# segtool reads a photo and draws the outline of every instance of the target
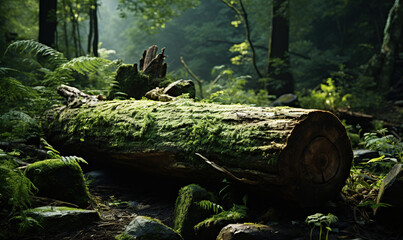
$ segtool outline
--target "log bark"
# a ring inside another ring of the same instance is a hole
[[[116,165],[129,166],[144,172],[202,183],[220,181],[223,177],[222,172],[210,166],[217,166],[255,188],[271,191],[286,199],[292,200],[304,206],[322,203],[335,195],[339,192],[348,176],[353,155],[350,142],[345,129],[336,116],[329,112],[314,110],[280,107],[272,108],[254,107],[238,105],[223,105],[195,102],[190,100],[178,99],[171,102],[162,102],[139,100],[115,101],[101,101],[91,105],[85,104],[78,108],[67,107],[54,114],[49,123],[47,133],[48,141],[63,152],[85,157],[91,162],[104,160]],[[213,165],[196,156],[196,152],[206,157]]]

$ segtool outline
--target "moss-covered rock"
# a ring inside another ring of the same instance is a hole
[[[83,173],[78,163],[74,161],[70,162],[66,162],[56,159],[40,161],[28,166],[25,173],[26,175],[38,189],[38,195],[52,198],[76,204],[81,207],[87,207],[89,204],[91,199],[84,178]]]
[[[189,94],[190,99],[191,98],[195,98],[196,94],[195,86],[193,82],[190,80],[178,80],[174,82],[173,82],[170,84],[165,88],[163,93],[175,97],[179,96],[183,94]]]
[[[209,218],[197,224],[194,228],[196,236],[195,240],[196,239],[205,240],[215,240],[220,232],[222,228],[229,224],[239,223],[245,221],[247,217],[247,207],[240,205],[234,205],[230,210],[224,211]]]
[[[208,217],[212,215],[212,211],[201,208],[198,203],[203,200],[213,200],[214,197],[208,191],[196,184],[191,184],[180,189],[178,196],[176,200],[175,208],[174,213],[174,229],[180,233],[184,239],[189,240],[194,239],[194,226],[199,222]]]
[[[64,207],[46,206],[36,208],[27,210],[26,209],[25,214],[29,217],[34,219],[39,222],[40,227],[37,226],[35,229],[30,230],[36,232],[57,233],[78,229],[100,219],[98,213],[94,210],[87,210],[75,208]]]
[[[137,216],[126,228],[124,232],[116,237],[117,240],[183,240],[181,236],[176,232],[172,229],[162,223],[158,220],[143,216]]]

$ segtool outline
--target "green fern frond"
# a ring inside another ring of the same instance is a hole
[[[75,58],[58,66],[54,71],[46,75],[45,80],[42,84],[49,85],[56,85],[65,84],[68,82],[74,81],[74,73],[84,74],[98,71],[102,68],[112,63],[112,61],[106,59],[95,57],[89,57],[83,56],[81,57]]]
[[[4,67],[0,67],[0,77],[7,76],[11,75],[9,74],[13,72],[18,72],[18,70],[11,68]]]
[[[16,41],[9,45],[5,52],[5,54],[10,51],[15,51],[21,53],[29,54],[33,54],[34,56],[39,55],[44,57],[48,57],[49,62],[55,67],[67,62],[68,61],[61,52],[58,51],[54,49],[36,41],[32,40],[18,40],[20,41]]]
[[[69,163],[74,162],[88,164],[88,162],[83,159],[83,158],[75,156],[62,156],[60,160],[66,163]]]
[[[21,82],[14,78],[10,77],[3,77],[1,78],[0,79],[0,98],[1,102],[5,103],[10,102],[17,100],[22,99],[25,97],[31,97],[35,95],[35,92],[31,87],[23,85]]]
[[[206,210],[211,210],[216,214],[220,213],[220,212],[224,211],[223,207],[218,204],[215,203],[208,200],[203,200],[198,203],[198,204],[200,207]]]
[[[84,74],[90,72],[95,72],[100,68],[106,65],[111,63],[111,61],[106,59],[96,57],[92,57],[82,56],[83,57],[78,57],[71,60],[70,61],[63,64],[58,68],[61,70],[66,71],[75,71],[81,74]]]

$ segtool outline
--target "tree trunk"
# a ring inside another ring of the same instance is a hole
[[[55,36],[57,24],[57,17],[56,13],[57,5],[57,0],[40,0],[39,5],[39,35],[38,40],[39,42],[51,47],[55,47]]]
[[[402,45],[403,35],[403,2],[400,0],[396,0],[389,13],[389,14],[384,31],[384,37],[382,46],[380,52],[372,57],[368,63],[365,71],[364,75],[374,78],[374,79],[377,84],[377,89],[378,89],[386,93],[393,90],[391,87],[395,84],[397,84],[392,81],[395,68],[396,61],[403,47]],[[396,82],[402,78],[400,76]]]
[[[93,41],[93,53],[95,57],[98,57],[98,50],[99,34],[98,27],[97,10],[97,4],[98,4],[96,0],[95,0],[93,5],[94,7],[92,15],[93,19],[94,38]]]
[[[290,63],[288,54],[289,48],[289,0],[273,0],[273,13],[272,24],[269,41],[268,64],[268,74],[271,79],[273,79],[274,86],[269,84],[269,93],[279,96],[285,93],[292,93],[294,90],[294,85],[293,78],[289,70]]]
[[[339,192],[348,176],[352,159],[351,146],[344,127],[335,115],[324,111],[289,108],[263,108],[235,105],[221,105],[181,100],[170,102],[162,102],[138,100],[125,101],[101,101],[97,103],[85,104],[78,108],[65,107],[57,112],[50,118],[47,133],[47,140],[65,154],[81,155],[91,162],[103,161],[116,165],[129,166],[139,171],[177,179],[184,179],[188,182],[218,182],[224,177],[223,173],[251,187],[272,192],[279,196],[305,206],[324,202]],[[205,161],[195,153],[197,152],[210,160]]]

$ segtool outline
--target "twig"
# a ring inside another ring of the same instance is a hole
[[[201,158],[208,164],[217,170],[225,174],[226,176],[231,178],[237,181],[241,182],[245,184],[252,185],[256,185],[259,183],[256,181],[251,180],[244,178],[239,178],[237,177],[229,171],[215,163],[209,160],[205,157],[202,155],[198,153],[196,153],[194,154],[198,156]]]
[[[202,86],[203,80],[199,79],[191,70],[187,65],[184,60],[183,57],[180,57],[181,62],[186,70],[191,76],[191,77],[197,81],[199,87],[200,93],[200,98],[203,99],[204,97],[203,98],[203,93]]]

